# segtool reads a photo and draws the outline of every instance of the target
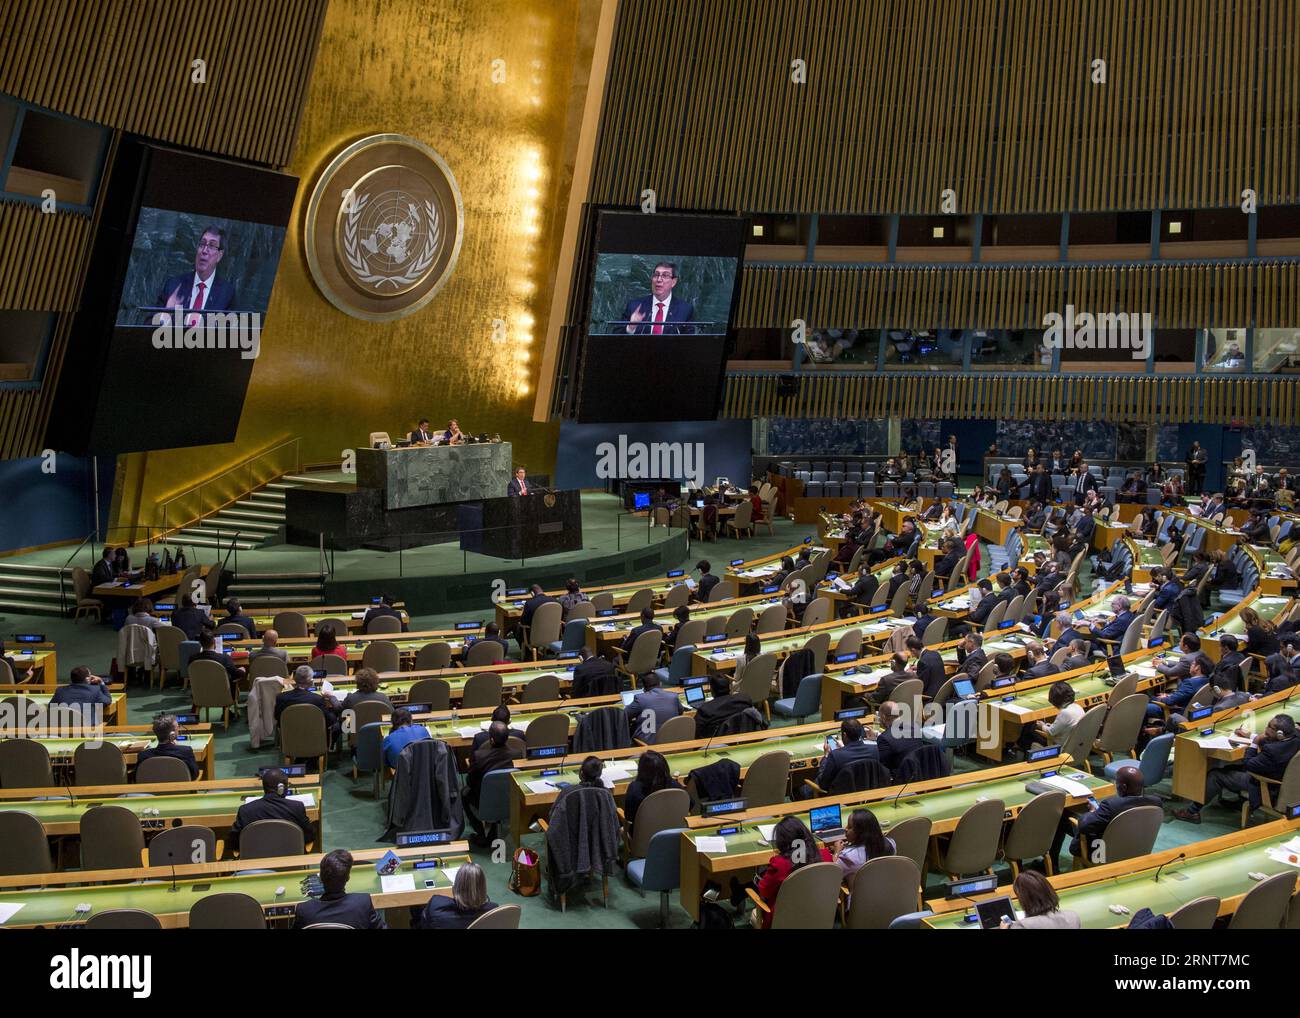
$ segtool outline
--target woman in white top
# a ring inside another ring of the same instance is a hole
[[[847,882],[867,862],[872,859],[896,854],[896,845],[892,840],[884,836],[878,820],[872,811],[860,809],[853,812],[846,827],[847,839],[834,845],[832,850],[836,861],[844,872],[844,877]]]
[[[139,597],[132,604],[132,612],[125,618],[124,625],[141,625],[153,631],[159,624],[159,619],[152,614],[152,604],[147,598]]]
[[[1077,913],[1059,908],[1059,897],[1046,878],[1035,870],[1023,870],[1013,883],[1014,895],[1025,917],[1009,923],[1005,921],[1000,926],[1004,929],[1081,929],[1081,920]]]
[[[1075,702],[1075,691],[1069,683],[1064,681],[1056,681],[1049,690],[1048,699],[1050,704],[1058,710],[1057,716],[1049,726],[1038,721],[1031,742],[1020,741],[1021,748],[1028,749],[1033,743],[1044,744],[1063,744],[1076,724],[1081,720],[1085,713],[1083,707]]]

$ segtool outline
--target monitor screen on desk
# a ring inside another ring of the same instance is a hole
[[[634,495],[634,506],[635,510],[641,510],[649,508],[650,502],[650,494],[647,492],[636,492]]]

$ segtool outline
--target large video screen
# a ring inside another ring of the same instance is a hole
[[[73,323],[48,438],[61,452],[106,454],[215,444],[234,440],[252,370],[267,338],[267,312],[297,188],[297,178],[246,164],[188,153],[129,138],[120,143],[107,181],[80,310]]]
[[[116,321],[118,327],[156,327],[160,314],[169,318],[176,309],[266,314],[285,234],[285,227],[177,210],[147,207],[140,210]]]
[[[597,255],[591,302],[590,332],[613,335],[687,335],[726,336],[735,284],[737,261],[736,257],[654,254],[601,253]]]
[[[586,318],[588,328],[577,356],[577,398],[573,402],[577,420],[597,422],[712,419],[717,415],[747,223],[737,216],[656,214],[601,210],[596,216]]]

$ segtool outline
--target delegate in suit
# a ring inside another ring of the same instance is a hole
[[[629,300],[624,307],[622,316],[627,334],[655,335],[674,334],[693,334],[696,330],[694,326],[689,324],[693,319],[694,311],[692,303],[681,298],[674,298],[672,291],[677,282],[676,267],[673,262],[660,262],[654,266],[651,278],[651,294]]]
[[[224,254],[224,231],[211,225],[204,230],[195,254],[194,270],[173,276],[166,280],[156,298],[156,304],[161,307],[211,311],[229,311],[236,304],[236,291],[234,283],[216,276],[216,269]]]

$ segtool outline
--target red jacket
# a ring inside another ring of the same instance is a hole
[[[794,867],[790,859],[781,855],[774,855],[769,861],[767,867],[759,879],[757,889],[760,896],[770,908],[774,908],[780,886],[793,873]],[[833,862],[833,856],[827,848],[821,848],[818,861],[825,862]],[[765,929],[771,926],[772,912],[763,913],[763,925]]]

